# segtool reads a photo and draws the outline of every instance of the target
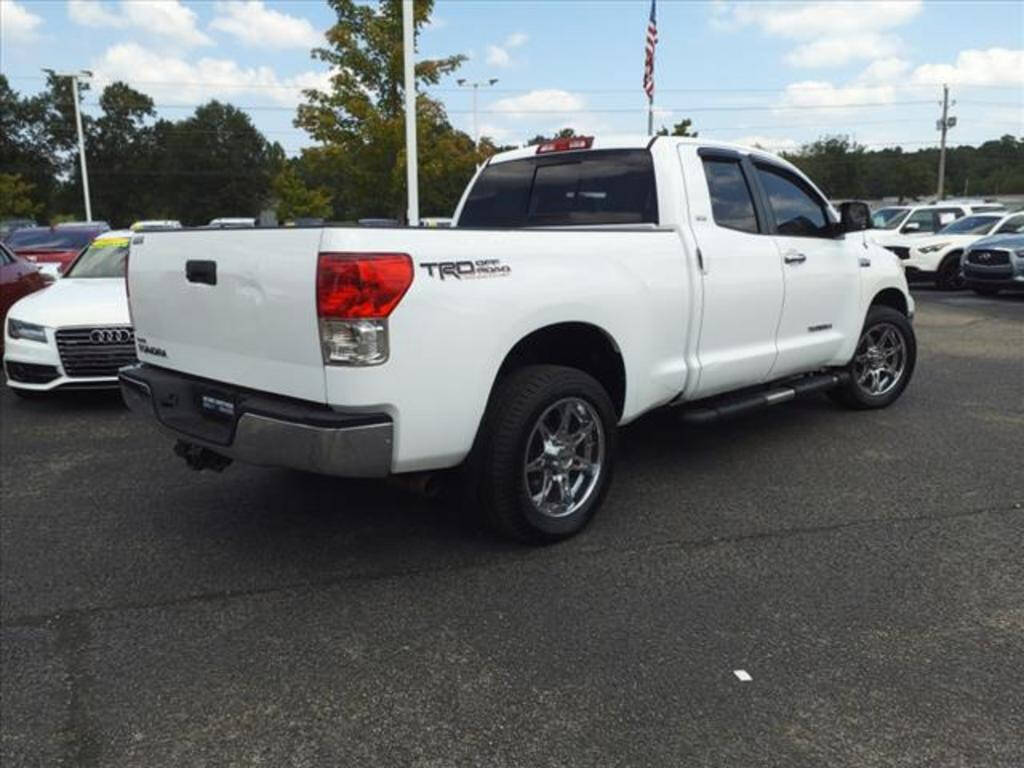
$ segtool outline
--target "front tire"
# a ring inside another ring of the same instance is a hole
[[[900,397],[912,377],[916,362],[916,339],[912,325],[904,314],[888,306],[874,305],[869,310],[853,358],[847,367],[848,379],[846,383],[829,393],[834,400],[849,408],[861,410],[884,408]]]
[[[961,290],[966,286],[961,266],[960,259],[960,252],[955,252],[948,255],[941,263],[936,274],[936,286],[941,290],[946,291]]]
[[[586,526],[601,504],[610,482],[616,443],[616,414],[606,390],[592,377],[577,369],[551,365],[535,365],[522,368],[501,379],[493,394],[468,467],[470,501],[483,511],[492,528],[502,535],[524,542],[553,542],[573,536]]]

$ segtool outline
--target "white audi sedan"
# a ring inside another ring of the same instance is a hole
[[[132,231],[109,231],[98,236],[53,284],[18,301],[9,310],[4,326],[4,351],[3,362],[7,383],[17,394],[27,397],[58,389],[117,387],[117,370],[135,361],[135,346],[127,300],[125,272]]]

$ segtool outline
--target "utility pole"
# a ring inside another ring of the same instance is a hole
[[[472,82],[460,78],[456,82],[459,87],[468,87],[472,88],[472,104],[473,124],[474,146],[478,145],[480,137],[479,133],[478,112],[478,91],[480,87],[492,87],[498,82],[498,78],[491,78],[486,81]]]
[[[78,80],[92,78],[92,71],[82,70],[75,72],[57,72],[46,67],[42,70],[55,77],[68,77],[71,81],[76,124],[79,156],[83,187],[85,214],[86,221],[92,222],[90,194],[89,187],[83,130],[80,109],[78,89]]]
[[[949,88],[948,84],[943,84],[942,118],[937,122],[937,128],[941,131],[937,192],[937,199],[942,200],[944,196],[944,182],[946,159],[947,130],[956,125],[957,121],[956,117],[950,117],[948,114],[950,104],[949,97]]]
[[[418,158],[416,125],[417,119],[414,63],[415,57],[414,11],[413,0],[403,0],[403,47],[404,69],[405,123],[407,166],[407,191],[408,205],[407,212],[408,226],[419,227],[418,172]]]

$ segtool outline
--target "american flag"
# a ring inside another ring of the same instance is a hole
[[[649,100],[653,103],[654,89],[654,62],[655,50],[658,38],[656,15],[656,0],[652,0],[649,22],[647,28],[645,47],[645,56],[643,88]]]

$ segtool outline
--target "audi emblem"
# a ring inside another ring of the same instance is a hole
[[[95,329],[90,332],[90,341],[94,344],[123,344],[132,342],[132,333],[130,330],[121,328],[113,328],[109,329]]]

